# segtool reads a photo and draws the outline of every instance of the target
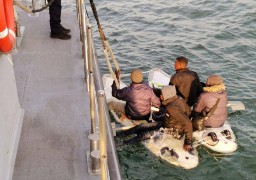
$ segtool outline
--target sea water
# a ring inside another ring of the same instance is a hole
[[[256,0],[160,0],[156,1],[150,0],[94,0],[98,15],[106,37],[120,66],[122,79],[125,83],[130,84],[129,74],[133,68],[142,68],[145,74],[146,81],[146,72],[155,67],[161,68],[170,75],[174,73],[174,62],[176,57],[185,55],[189,60],[189,68],[199,74],[201,81],[205,81],[210,74],[218,74],[223,77],[228,93],[228,100],[242,101],[246,107],[246,111],[234,112],[229,112],[228,120],[237,138],[239,148],[233,155],[219,156],[202,147],[198,147],[200,161],[198,167],[190,170],[185,170],[169,164],[150,153],[144,146],[139,143],[118,148],[118,154],[123,179],[135,180],[174,179],[219,179],[232,180],[241,179],[256,180],[256,174],[256,121],[255,117],[256,75]],[[93,28],[93,33],[102,74],[109,73],[103,51],[96,23],[88,3],[87,9]],[[66,8],[74,7],[74,2],[66,0]]]

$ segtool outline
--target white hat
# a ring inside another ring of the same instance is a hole
[[[164,100],[170,99],[171,98],[175,96],[176,96],[176,89],[174,85],[170,85],[166,86],[161,89],[163,97],[164,97]]]

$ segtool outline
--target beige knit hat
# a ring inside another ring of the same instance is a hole
[[[137,83],[141,83],[143,79],[143,74],[141,69],[134,69],[131,73],[130,77],[132,82]]]
[[[163,87],[161,90],[162,94],[164,98],[164,100],[170,99],[171,98],[175,96],[176,96],[176,89],[174,85],[170,85]]]
[[[206,84],[207,86],[211,86],[223,84],[223,78],[219,75],[210,75],[207,79]]]

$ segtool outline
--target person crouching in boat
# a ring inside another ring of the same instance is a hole
[[[217,128],[222,126],[227,118],[227,94],[223,80],[223,78],[219,75],[210,75],[207,79],[206,83],[206,87],[203,88],[204,92],[200,95],[198,100],[196,104],[195,105],[193,115],[195,119],[199,116],[206,116],[215,104],[216,108],[211,115],[211,116],[203,120],[203,123],[204,127],[208,127]]]
[[[149,118],[151,114],[151,106],[159,107],[161,103],[160,102],[159,98],[155,95],[153,91],[149,85],[145,83],[143,83],[143,74],[141,69],[134,69],[131,73],[130,77],[132,82],[129,86],[118,90],[115,81],[113,82],[112,87],[112,96],[117,98],[117,99],[125,101],[126,102],[119,102],[113,101],[108,103],[109,109],[118,111],[123,114],[127,116],[129,119],[136,120],[145,120],[149,121]],[[120,73],[121,72],[116,72],[117,79],[119,79]]]
[[[175,86],[171,85],[162,88],[162,93],[160,97],[162,101],[162,104],[166,107],[166,111],[165,116],[163,123],[163,127],[166,128],[172,129],[177,132],[178,132],[179,136],[185,135],[184,146],[183,146],[186,151],[190,151],[193,150],[192,143],[192,132],[193,134],[192,124],[189,118],[189,117],[191,113],[191,109],[187,104],[184,99],[179,96],[177,96]]]
[[[187,105],[183,98],[176,95],[176,89],[174,85],[169,85],[162,88],[160,97],[162,101],[162,105],[165,106],[165,111],[163,112],[165,115],[163,121],[154,122],[141,124],[134,127],[128,130],[116,134],[120,137],[127,136],[133,134],[137,134],[137,136],[124,142],[126,143],[133,142],[138,142],[142,140],[149,139],[152,134],[151,132],[158,129],[162,127],[167,128],[172,135],[177,138],[181,138],[185,134],[184,146],[183,146],[186,151],[193,151],[192,142],[192,125],[190,119],[188,118],[191,112],[191,108]]]

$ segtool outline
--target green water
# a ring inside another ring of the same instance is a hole
[[[145,72],[155,67],[160,67],[169,74],[174,74],[173,64],[176,56],[185,56],[189,58],[189,68],[199,73],[201,81],[205,81],[208,75],[215,73],[224,77],[229,99],[241,101],[245,104],[246,110],[242,112],[230,113],[228,119],[237,138],[239,148],[234,154],[220,157],[202,147],[198,147],[200,161],[198,167],[190,170],[186,170],[169,164],[151,154],[143,145],[139,144],[118,148],[118,153],[123,179],[135,180],[172,179],[223,179],[228,180],[245,179],[252,180],[256,179],[256,148],[255,144],[256,136],[255,107],[256,83],[255,63],[256,55],[256,0],[181,0],[171,1],[163,0],[155,1],[145,0],[141,1],[135,0],[126,1],[122,0],[115,1],[99,0],[94,2],[98,10],[99,17],[106,36],[117,59],[122,73],[122,78],[125,83],[130,83],[129,74],[134,67],[141,67]],[[94,34],[97,52],[100,62],[102,74],[109,73],[101,47],[96,25],[89,5],[88,10],[91,22],[94,26]]]

